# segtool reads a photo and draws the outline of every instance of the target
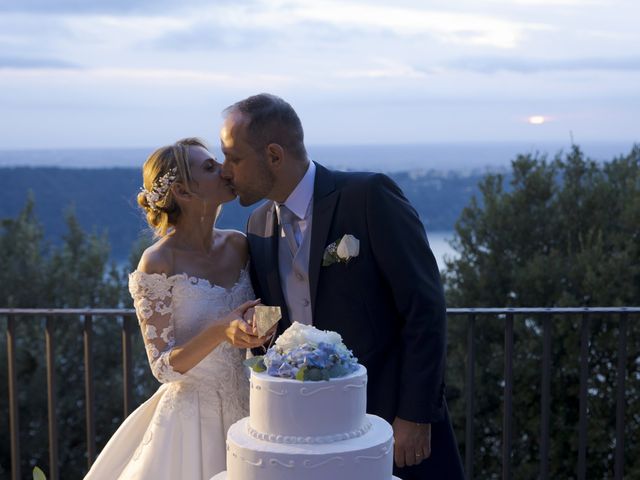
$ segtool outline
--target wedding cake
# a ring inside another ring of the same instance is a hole
[[[367,371],[344,345],[339,334],[320,330],[296,322],[280,336],[264,357],[255,357],[248,362],[252,368],[250,382],[250,415],[232,425],[227,434],[227,471],[215,476],[212,480],[365,480],[391,480],[393,461],[393,434],[391,426],[381,418],[366,413],[366,395]]]

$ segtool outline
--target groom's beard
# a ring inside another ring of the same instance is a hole
[[[239,203],[243,206],[249,206],[268,197],[275,183],[275,175],[267,168],[266,164],[262,162],[258,162],[257,167],[251,174],[247,182],[239,183],[232,183],[232,187],[239,198]]]

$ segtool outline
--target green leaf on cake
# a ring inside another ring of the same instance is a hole
[[[266,367],[264,363],[264,356],[255,356],[244,360],[243,364],[251,369],[256,372],[262,372],[266,371]]]
[[[300,381],[303,381],[307,379],[306,376],[307,368],[306,366],[302,366],[298,371],[295,378]]]
[[[44,473],[39,467],[35,466],[32,473],[33,475],[33,480],[46,480],[46,477]]]
[[[322,369],[314,368],[309,368],[305,370],[304,380],[309,381],[320,381],[329,379],[329,375],[327,371]]]

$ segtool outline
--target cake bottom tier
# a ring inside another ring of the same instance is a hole
[[[236,422],[229,430],[227,437],[227,472],[215,476],[214,480],[328,480],[391,480],[393,464],[393,432],[391,427],[385,420],[373,415],[366,415],[372,426],[367,433],[360,437],[326,444],[282,444],[263,441],[250,436],[248,432],[248,417]]]

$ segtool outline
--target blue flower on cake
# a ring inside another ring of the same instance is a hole
[[[335,332],[318,330],[314,327],[294,322],[290,328],[277,339],[274,346],[268,350],[264,356],[254,357],[248,360],[246,364],[259,373],[265,371],[271,376],[311,381],[327,380],[343,376],[356,371],[358,367],[357,360],[344,344],[340,335]]]

